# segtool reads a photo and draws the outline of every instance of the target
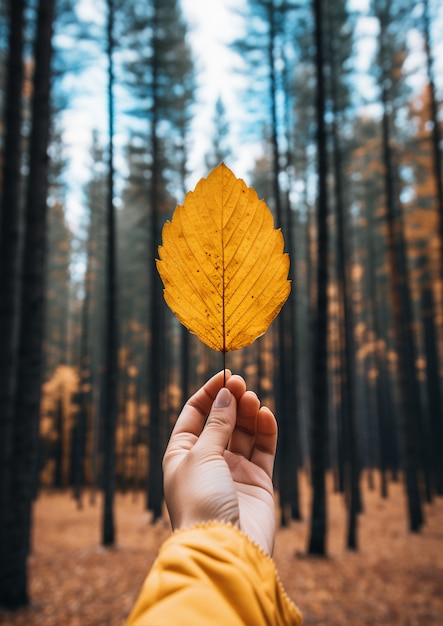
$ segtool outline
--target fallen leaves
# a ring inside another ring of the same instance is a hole
[[[294,555],[305,550],[309,528],[308,519],[310,491],[307,481],[301,480],[303,522],[291,522],[290,527],[278,530],[274,556],[280,576],[286,590],[302,610],[306,626],[372,626],[377,623],[392,626],[440,626],[443,613],[443,499],[436,499],[433,505],[426,507],[426,523],[420,535],[408,532],[402,483],[390,484],[390,499],[382,501],[377,491],[367,491],[366,481],[362,481],[365,512],[359,518],[360,550],[355,553],[345,550],[346,513],[342,495],[328,491],[328,558],[301,558]],[[99,546],[101,506],[99,502],[93,507],[86,505],[83,511],[78,511],[69,493],[52,495],[43,493],[37,501],[34,516],[33,551],[30,560],[32,606],[16,613],[0,611],[0,625],[9,626],[122,626],[139,592],[140,588],[161,544],[170,532],[167,524],[150,525],[148,515],[143,509],[144,497],[134,502],[131,494],[116,497],[116,513],[118,544],[115,549],[104,549]]]

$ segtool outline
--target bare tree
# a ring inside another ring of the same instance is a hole
[[[328,276],[327,263],[328,243],[327,220],[328,211],[327,192],[327,158],[325,114],[324,57],[324,50],[321,0],[313,0],[313,8],[315,24],[316,64],[317,89],[316,100],[317,134],[318,186],[317,231],[317,301],[313,340],[312,379],[313,386],[312,397],[312,444],[311,461],[313,490],[311,524],[308,553],[312,554],[325,555],[326,551],[326,472],[328,396],[327,391],[327,292]]]
[[[23,68],[23,60],[24,0],[9,0],[9,49],[7,65],[6,101],[4,118],[5,132],[2,196],[0,215],[0,378],[2,382],[0,386],[0,553],[3,554],[6,547],[7,536],[5,528],[6,513],[9,509],[9,502],[11,467],[13,455],[12,441],[14,400],[14,391],[16,387],[18,299],[20,282],[19,269],[19,235],[21,139]],[[5,561],[0,558],[0,589],[3,587]]]
[[[114,63],[113,59],[115,43],[114,38],[114,0],[108,0],[107,41],[108,75],[107,95],[108,115],[108,172],[107,195],[107,212],[106,287],[106,295],[105,372],[103,394],[103,448],[104,454],[103,471],[104,506],[102,516],[102,545],[113,545],[115,541],[115,526],[113,510],[115,487],[115,436],[118,405],[117,391],[118,373],[117,295],[116,274],[116,237],[114,195],[114,97],[113,93],[114,83]]]
[[[13,608],[28,604],[27,571],[27,559],[29,551],[32,505],[36,482],[37,460],[37,447],[41,386],[44,322],[46,228],[48,177],[48,149],[50,122],[50,101],[52,40],[54,13],[54,0],[40,0],[38,7],[35,52],[34,92],[32,102],[32,125],[30,141],[29,172],[25,212],[25,233],[22,268],[23,276],[20,302],[21,310],[19,335],[17,387],[15,402],[9,507],[7,512],[5,546],[2,571],[1,604]]]

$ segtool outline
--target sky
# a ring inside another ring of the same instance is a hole
[[[204,155],[208,152],[213,134],[213,123],[216,99],[221,97],[225,106],[232,138],[231,143],[232,154],[229,163],[236,175],[245,178],[246,182],[260,148],[249,144],[243,146],[236,138],[241,136],[242,115],[245,109],[241,102],[242,80],[241,76],[232,72],[236,55],[227,47],[231,41],[242,34],[241,18],[235,13],[246,0],[181,0],[184,16],[189,25],[189,39],[194,52],[198,82],[197,101],[192,136],[193,140],[188,165],[189,171],[188,188],[193,189],[200,178],[208,173],[205,168]],[[81,88],[73,84],[73,91],[78,94],[72,103],[72,108],[67,112],[65,121],[67,152],[70,163],[69,170],[70,192],[67,199],[68,220],[73,228],[77,227],[83,211],[83,187],[90,177],[91,164],[89,154],[93,129],[98,129],[105,135],[107,120],[103,113],[106,109],[106,68],[95,65],[88,72],[88,79],[82,78]],[[368,37],[361,39],[358,58],[361,72],[365,73],[371,63],[374,50],[375,21],[368,19],[360,23],[360,28]],[[88,0],[79,0],[78,9],[83,18],[98,19],[96,6]],[[368,0],[350,0],[350,7],[363,11]],[[116,136],[117,149],[124,146],[124,134]],[[117,126],[118,125],[119,93],[116,89]],[[436,58],[443,70],[443,54],[437,54]],[[78,77],[73,77],[72,81],[79,81]]]
[[[235,62],[235,53],[229,50],[229,43],[242,34],[241,18],[234,12],[243,5],[243,0],[182,0],[182,9],[190,28],[189,37],[194,53],[198,78],[198,101],[193,131],[194,148],[190,156],[189,171],[190,169],[189,185],[192,189],[200,177],[207,174],[201,157],[210,149],[211,136],[217,98],[221,97],[226,109],[226,115],[232,132],[233,142],[239,134],[238,127],[241,123],[240,116],[235,114],[241,107],[241,94],[243,79],[238,75],[233,74],[232,69]],[[234,143],[232,161],[235,165],[235,175],[245,177],[253,164],[255,154],[250,154],[239,144]]]
[[[231,71],[235,56],[226,45],[241,33],[241,24],[231,7],[239,8],[244,0],[182,0],[182,8],[184,16],[189,25],[189,39],[194,52],[198,81],[197,103],[195,109],[195,117],[192,133],[193,140],[189,158],[189,190],[193,189],[199,179],[207,174],[204,163],[204,156],[210,148],[216,99],[220,96],[226,108],[227,117],[233,137],[238,136],[236,130],[241,122],[235,112],[239,110],[239,101],[241,89],[241,78],[233,75]],[[103,113],[106,109],[106,68],[95,66],[88,70],[88,78],[83,77],[81,89],[73,85],[74,90],[77,94],[65,118],[65,138],[70,165],[68,174],[70,191],[67,200],[67,218],[72,227],[77,229],[83,210],[83,188],[90,176],[91,164],[89,154],[93,130],[97,129],[105,135],[107,120]],[[250,149],[234,143],[232,147],[236,175],[246,177],[255,161]],[[79,13],[83,19],[97,20],[97,12],[88,0],[81,0],[78,6]],[[116,136],[117,152],[120,143],[123,148],[124,136]],[[79,81],[78,77],[73,77],[72,81]],[[117,116],[119,104],[117,92]]]

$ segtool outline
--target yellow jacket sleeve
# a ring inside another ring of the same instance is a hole
[[[127,622],[126,626],[286,626],[299,626],[302,622],[301,614],[286,594],[279,579],[274,563],[263,551],[238,529],[231,525],[218,522],[211,522],[188,529],[177,531],[164,543],[154,564],[146,579],[138,599]]]

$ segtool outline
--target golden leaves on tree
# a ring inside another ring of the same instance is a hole
[[[284,252],[284,242],[282,232],[274,228],[273,216],[265,202],[259,199],[254,189],[249,187],[223,163],[211,171],[208,177],[199,181],[194,191],[187,194],[183,206],[177,206],[171,221],[164,225],[157,266],[164,285],[164,299],[183,325],[213,349],[226,352],[248,345],[265,332],[282,307],[290,292],[289,269],[289,257]]]

